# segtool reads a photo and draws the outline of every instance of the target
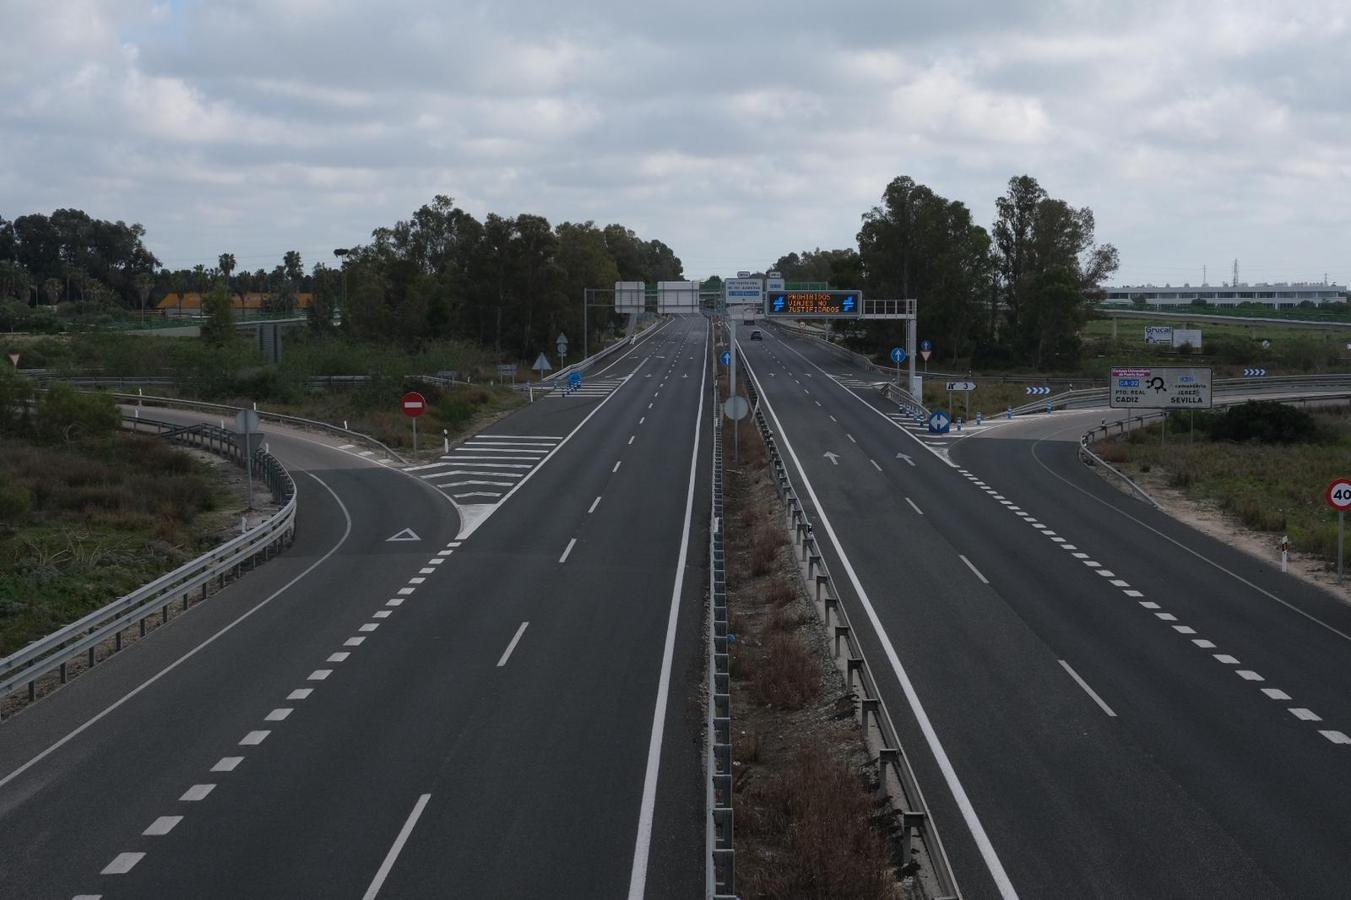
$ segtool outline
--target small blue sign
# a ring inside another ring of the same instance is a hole
[[[720,360],[723,365],[726,366],[730,365],[731,360],[731,356],[730,351],[723,351],[720,356]]]
[[[904,362],[907,357],[906,352],[901,347],[896,347],[891,350],[890,355],[892,362],[898,365]]]
[[[579,372],[574,372],[569,375],[568,381],[570,386],[574,388],[578,387],[582,384],[583,378],[582,374]]]
[[[786,298],[781,295],[775,297],[773,303],[773,312],[782,312],[786,302]]]
[[[920,342],[919,347],[920,350],[926,352],[932,352],[932,344],[930,340],[926,339]]]
[[[1141,386],[1141,382],[1139,378],[1122,378],[1118,380],[1118,386],[1122,388],[1138,388]]]
[[[928,432],[934,434],[945,434],[949,433],[951,422],[951,418],[948,413],[940,410],[936,410],[930,414],[928,421]]]
[[[855,311],[856,307],[856,298],[852,296],[846,296],[842,302],[842,312],[846,313],[851,313]]]

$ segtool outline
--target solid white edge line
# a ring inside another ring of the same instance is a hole
[[[1117,715],[1103,700],[1065,660],[1057,660],[1062,667],[1071,677],[1109,717],[1117,717]]]
[[[506,648],[504,652],[496,664],[496,667],[504,667],[529,624],[529,621],[524,621],[520,626]]]
[[[922,511],[914,502],[911,498],[907,497],[906,496],[905,500],[918,515],[925,515]]]
[[[558,561],[561,564],[565,563],[577,541],[577,538],[572,538],[569,542]]]
[[[378,894],[389,874],[398,856],[430,799],[431,794],[422,794],[419,798],[392,845],[369,887],[363,896],[362,900],[373,900]]]
[[[965,555],[959,554],[959,558],[963,561],[970,571],[983,583],[988,585],[989,581],[974,565]]]
[[[640,900],[644,897],[651,840],[661,753],[679,611],[687,558],[699,454],[704,402],[709,362],[708,353],[712,335],[711,322],[706,321],[703,360],[695,433],[692,448],[688,490],[680,550],[676,565],[650,742],[628,894],[629,900]]]
[[[154,675],[49,746],[0,780],[0,789],[139,694],[274,600],[335,554],[343,545],[351,534],[352,519],[346,507],[333,489],[310,471],[305,473],[328,491],[338,505],[346,521],[345,532],[332,548],[268,597],[229,623]]]
[[[779,419],[752,368],[742,352],[740,359],[759,390],[761,403],[775,422],[778,437],[794,462],[803,485],[816,510],[822,525],[855,591],[921,730],[947,785],[997,888],[1004,900],[1015,900],[1018,896],[960,780],[876,611],[831,524]]]

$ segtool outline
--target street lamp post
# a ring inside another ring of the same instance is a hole
[[[342,273],[342,306],[344,315],[347,301],[346,257],[351,253],[351,248],[335,248],[332,253],[342,261],[341,271]]]

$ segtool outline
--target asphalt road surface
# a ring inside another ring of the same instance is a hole
[[[692,897],[705,883],[701,711],[686,700],[703,673],[700,635],[707,534],[709,431],[707,319],[675,318],[586,379],[601,388],[539,399],[428,467],[407,472],[311,436],[273,429],[267,439],[298,482],[300,519],[294,547],[152,635],[0,726],[0,897],[15,898]]]
[[[849,367],[818,343],[766,327],[764,342],[740,341],[743,363],[750,370],[885,697],[900,730],[966,897],[1346,897],[1351,880],[1351,725],[1351,607],[1113,490],[1076,460],[1077,437],[1110,413],[1098,410],[1005,422],[936,437],[925,434],[875,391],[876,375]]]

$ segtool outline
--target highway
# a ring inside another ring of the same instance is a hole
[[[0,894],[6,898],[591,897],[691,897],[701,892],[705,873],[701,710],[688,704],[704,673],[700,639],[709,498],[708,320],[696,316],[673,319],[586,379],[596,388],[538,399],[434,462],[404,471],[311,436],[274,428],[267,439],[299,484],[300,519],[294,547],[156,633],[0,726]]]
[[[1351,880],[1351,737],[1351,697],[1344,688],[1351,665],[1351,608],[1116,491],[1076,461],[1077,437],[1110,413],[1098,410],[1003,422],[942,436],[925,436],[873,388],[877,375],[851,368],[817,342],[764,327],[765,341],[740,340],[741,352],[780,444],[917,773],[966,897],[1343,897]]]

